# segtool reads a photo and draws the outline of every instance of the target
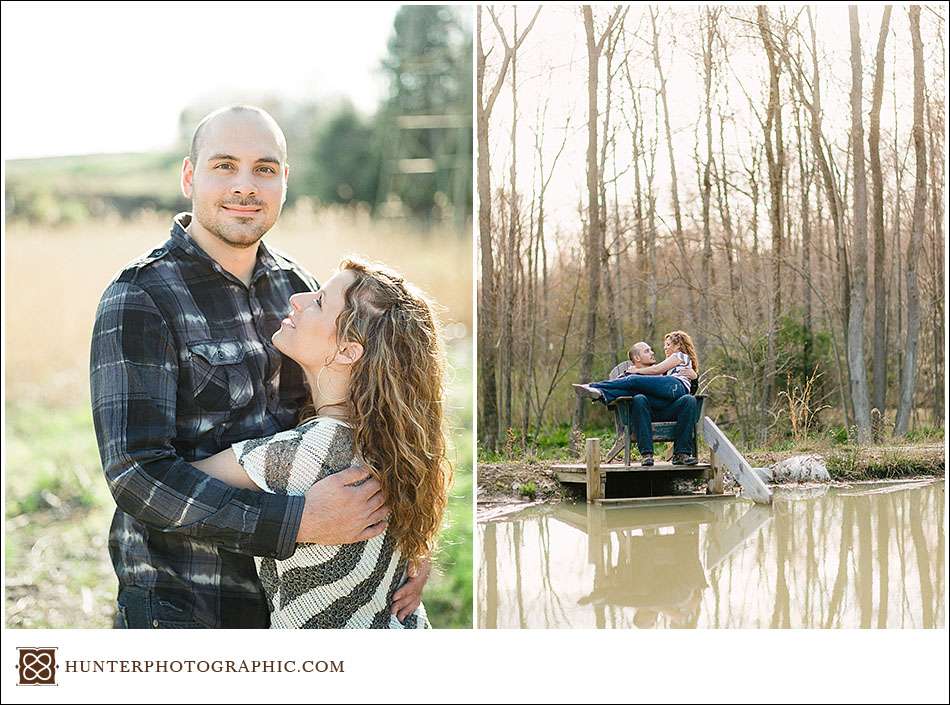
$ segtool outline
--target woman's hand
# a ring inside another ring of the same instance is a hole
[[[394,593],[391,612],[401,623],[415,611],[421,603],[422,592],[430,574],[431,568],[431,560],[427,558],[420,562],[416,575],[410,576],[406,583]]]

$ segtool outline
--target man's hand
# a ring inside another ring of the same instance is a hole
[[[331,545],[354,543],[370,539],[380,534],[386,529],[389,510],[385,505],[379,482],[373,478],[366,467],[355,468],[351,467],[321,480],[313,485],[305,496],[305,505],[297,537],[297,543],[313,543]]]
[[[410,577],[405,584],[394,593],[391,612],[401,623],[416,610],[421,603],[422,592],[431,571],[431,562],[427,557],[420,564],[416,574]]]

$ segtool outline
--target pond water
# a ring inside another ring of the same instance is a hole
[[[822,628],[843,627],[900,628],[943,627],[945,623],[944,584],[944,481],[928,480],[805,489],[776,489],[772,508],[738,498],[667,506],[629,507],[567,503],[534,507],[479,524],[478,624],[480,628]]]

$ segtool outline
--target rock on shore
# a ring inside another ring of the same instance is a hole
[[[755,470],[764,481],[770,483],[791,483],[796,482],[803,483],[807,482],[822,483],[831,482],[831,477],[823,458],[818,455],[797,455],[779,461],[767,468],[755,468]]]

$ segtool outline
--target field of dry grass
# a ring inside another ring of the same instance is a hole
[[[48,404],[72,403],[88,397],[88,363],[89,343],[97,302],[107,283],[125,263],[167,239],[171,219],[155,215],[132,222],[92,223],[55,230],[43,230],[14,225],[7,229],[5,251],[6,400]],[[327,210],[315,214],[302,207],[294,212],[286,212],[265,241],[287,252],[322,281],[333,272],[341,258],[354,253],[383,262],[397,269],[441,304],[448,335],[455,340],[472,336],[472,248],[470,235],[449,230],[413,231],[401,224],[374,223],[370,218],[348,212]]]
[[[105,542],[114,505],[101,473],[89,405],[88,372],[89,342],[99,295],[123,264],[167,239],[171,219],[152,215],[132,222],[89,224],[50,231],[16,225],[7,229],[5,243],[5,346],[6,622],[10,627],[109,627],[113,613],[116,584]],[[279,227],[267,235],[267,241],[287,252],[323,281],[344,255],[357,254],[391,265],[440,303],[451,355],[448,404],[456,478],[435,569],[424,598],[435,627],[471,626],[472,584],[472,384],[472,275],[470,234],[447,231],[412,232],[405,225],[378,223],[351,213],[328,211],[315,214],[299,210],[283,214]]]

